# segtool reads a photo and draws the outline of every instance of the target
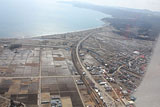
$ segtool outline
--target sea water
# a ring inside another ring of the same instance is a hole
[[[69,32],[76,31],[93,28],[101,26],[104,24],[101,20],[102,18],[106,17],[106,15],[97,11],[86,9],[75,7],[69,4],[66,4],[62,3],[52,0],[0,0],[0,37],[28,37],[46,35]]]

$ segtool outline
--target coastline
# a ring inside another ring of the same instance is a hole
[[[15,39],[17,38],[22,39],[35,38],[44,36],[57,35],[70,33],[79,32],[90,30],[97,29],[95,28],[100,28],[106,26],[105,20],[104,22],[103,19],[105,18],[109,18],[110,15],[108,14],[103,13],[103,12],[92,9],[83,8],[83,9],[88,10],[90,10],[94,12],[94,11],[100,13],[104,14],[103,15],[99,17],[95,17],[95,18],[93,17],[94,20],[88,23],[88,17],[84,17],[86,21],[82,22],[84,21],[80,21],[80,22],[82,26],[80,27],[73,27],[73,28],[69,26],[65,27],[65,30],[62,26],[62,28],[60,27],[61,30],[54,29],[54,26],[53,28],[51,27],[50,26],[51,30],[49,31],[45,31],[44,29],[40,30],[39,29],[37,30],[38,32],[31,31],[33,32],[29,33],[25,33],[25,29],[24,32],[20,32],[23,34],[14,35],[14,34],[7,35],[9,36],[3,34],[0,38],[3,39]],[[89,20],[93,20],[92,19],[92,17],[90,17],[89,16]],[[80,19],[75,20],[77,19],[74,20],[78,22],[79,20]],[[77,24],[73,25],[76,26],[80,26]],[[81,8],[76,6],[75,6],[77,8]],[[99,24],[94,24],[94,23],[98,23]],[[72,26],[72,23],[68,23],[71,24]],[[85,25],[87,24],[88,26]],[[71,19],[72,21],[72,18]]]
[[[34,39],[38,38],[39,39],[43,39],[40,37],[43,37],[52,36],[65,34],[72,33],[85,32],[86,31],[93,30],[105,27],[105,26],[109,26],[108,25],[105,21],[103,21],[104,18],[108,18],[106,17],[103,18],[98,21],[102,21],[104,23],[102,25],[95,27],[91,28],[83,29],[72,31],[58,33],[52,34],[47,34],[34,36],[24,37],[0,37],[0,39]]]
[[[105,17],[99,20],[103,22],[103,25],[102,25],[92,28],[83,29],[74,31],[70,31],[61,33],[49,34],[36,36],[27,38],[23,38],[26,39],[45,39],[45,37],[50,36],[54,36],[67,34],[72,33],[78,33],[87,31],[94,30],[106,27],[106,26],[110,26],[110,25],[109,21],[107,24],[103,19],[108,17]]]

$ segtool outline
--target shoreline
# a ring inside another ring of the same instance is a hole
[[[41,37],[53,36],[57,35],[61,35],[71,33],[76,33],[83,32],[91,30],[93,30],[101,28],[108,26],[111,26],[109,22],[107,24],[103,19],[108,17],[105,17],[99,20],[101,21],[105,24],[92,28],[83,29],[75,31],[70,31],[62,33],[58,33],[45,35],[37,36],[28,38],[29,39],[35,39],[33,38],[38,39],[44,39]],[[23,38],[26,39],[27,39],[27,38]]]
[[[108,23],[107,23],[104,21],[103,20],[104,18],[108,18],[106,17],[102,18],[98,21],[104,22],[103,23],[103,24],[99,26],[91,28],[86,28],[85,30],[85,28],[80,30],[72,31],[58,33],[52,34],[47,34],[34,36],[24,37],[0,37],[0,39],[34,39],[38,38],[39,39],[44,39],[40,37],[43,37],[52,36],[66,34],[71,33],[82,32],[96,29],[102,28],[106,26],[110,26],[108,21]]]
[[[31,39],[43,37],[48,36],[52,36],[66,34],[71,33],[82,32],[96,29],[102,28],[106,26],[106,23],[105,23],[102,25],[97,27],[84,29],[73,31],[64,32],[60,33],[50,34],[46,34],[37,36],[23,37],[0,37],[0,39]]]
[[[99,27],[86,29],[77,31],[66,32],[57,34],[53,34],[47,35],[39,36],[28,38],[23,38],[26,39],[47,39],[44,37],[51,36],[55,36],[67,34],[72,33],[78,33],[87,31],[99,29],[107,26],[105,25]]]
[[[0,37],[0,39],[31,39],[43,37],[48,36],[60,35],[65,34],[72,33],[81,32],[85,31],[92,30],[105,27],[106,25],[105,23],[104,25],[98,26],[99,27],[85,29],[74,31],[62,32],[62,33],[48,34],[41,35],[37,36],[39,35],[36,36],[24,37]]]
[[[104,16],[98,19],[96,19],[96,21],[92,23],[95,23],[97,21],[101,22],[100,25],[94,26],[89,27],[75,30],[63,31],[65,32],[61,31],[63,32],[58,32],[48,33],[48,34],[44,32],[44,34],[39,34],[35,35],[37,34],[33,35],[35,34],[31,35],[33,34],[27,36],[27,35],[25,36],[21,35],[23,36],[19,35],[21,36],[14,36],[14,35],[11,37],[9,37],[5,36],[7,37],[4,36],[0,37],[0,39],[29,39],[38,38],[46,36],[51,36],[52,34],[52,36],[56,35],[60,35],[70,33],[81,32],[89,30],[92,30],[104,27],[105,26],[109,24],[107,23],[102,19],[106,18],[110,18],[111,15],[110,14],[106,14],[100,11],[99,11],[92,9],[82,8],[88,10],[96,11],[100,13],[104,14]],[[81,8],[79,7],[75,6],[78,8]]]
[[[63,32],[61,33],[49,34],[38,36],[31,37],[27,38],[22,38],[25,39],[44,39],[41,37],[53,36],[57,35],[61,35],[70,33],[74,33],[83,32],[96,29],[102,28],[109,25],[110,24],[108,24],[104,21],[103,20],[104,18],[108,18],[106,17],[103,18],[98,21],[102,21],[104,24],[101,25],[96,27],[92,28],[83,29],[74,31]],[[108,21],[108,23],[109,23],[109,22]]]

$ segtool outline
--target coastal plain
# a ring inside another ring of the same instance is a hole
[[[133,97],[132,95],[141,82],[146,71],[147,65],[149,62],[153,47],[155,42],[154,41],[137,39],[138,38],[130,38],[123,36],[121,36],[116,33],[117,29],[107,24],[106,26],[98,28],[83,31],[61,34],[29,38],[22,39],[18,38],[6,39],[1,39],[0,42],[1,47],[0,52],[0,98],[2,102],[0,102],[0,106],[7,107],[10,102],[10,98],[18,103],[23,103],[27,107],[52,107],[55,101],[59,100],[59,105],[66,107],[79,107],[88,106],[93,107],[97,105],[97,102],[95,102],[94,98],[91,94],[92,91],[96,98],[100,100],[103,104],[103,106],[117,107],[121,107],[132,104]],[[74,57],[74,52],[75,48],[78,44],[83,38],[86,38],[80,45],[78,48],[78,56]],[[83,71],[80,65],[81,62],[86,71]],[[89,87],[84,83],[83,78],[88,82]],[[80,62],[78,62],[77,57],[80,57]]]

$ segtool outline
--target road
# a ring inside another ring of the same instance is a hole
[[[85,104],[81,94],[80,95],[80,91],[76,82],[76,80],[74,76],[73,79],[78,92],[83,105],[83,107],[85,107]]]
[[[124,107],[125,106],[123,102],[116,92],[115,90],[109,82],[105,79],[103,75],[102,74],[103,81],[104,79],[106,83],[107,82],[108,85],[112,88],[113,92],[115,95],[120,101],[121,102],[117,102],[119,106]],[[96,42],[99,46],[99,48],[105,52],[106,52],[106,50],[102,48],[101,44],[99,43],[96,36],[94,36],[94,38]],[[120,70],[123,66],[124,68],[124,65],[123,65],[119,67],[117,71],[121,73]],[[116,73],[115,71],[114,73]],[[109,76],[109,75],[108,74],[108,76]],[[119,105],[119,103],[120,103],[120,104]]]
[[[82,43],[83,42],[92,35],[89,35],[87,36],[79,41],[79,42],[76,47],[76,54],[78,61],[84,72],[86,72],[87,77],[95,84],[95,88],[96,87],[100,90],[105,102],[107,103],[108,107],[115,107],[114,99],[108,94],[106,93],[104,88],[102,87],[96,82],[92,76],[86,69],[83,65],[80,59],[79,54],[79,48]]]
[[[41,73],[42,75],[41,68],[42,62],[42,58],[41,53],[42,55],[42,49],[40,48],[39,62],[40,63],[39,70],[39,83],[38,96],[38,106],[41,107],[41,81],[42,83],[41,78]]]

